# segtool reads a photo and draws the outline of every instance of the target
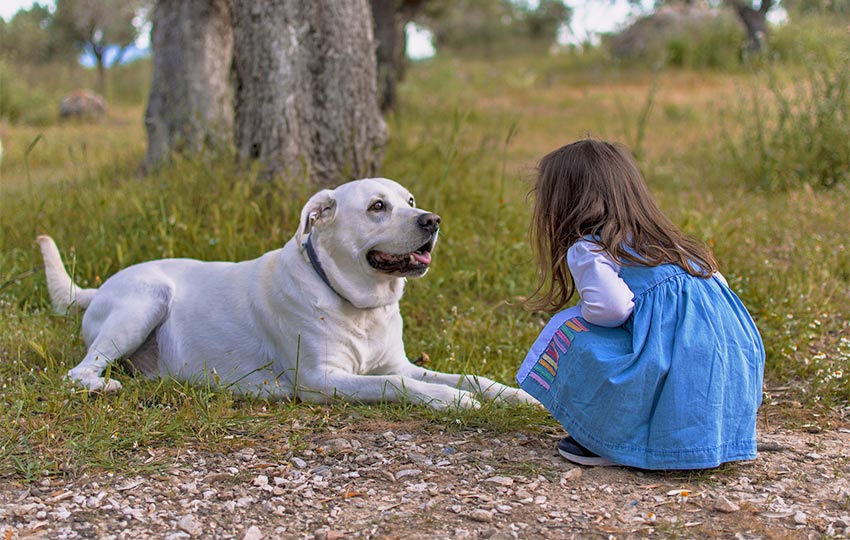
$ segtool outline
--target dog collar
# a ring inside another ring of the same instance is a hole
[[[319,262],[317,254],[312,243],[312,235],[309,235],[305,246],[309,261],[313,269],[325,284],[335,293],[341,298],[345,299],[333,286],[330,282],[320,262]]]

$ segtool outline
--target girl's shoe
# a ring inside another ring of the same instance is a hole
[[[615,463],[605,458],[593,453],[578,443],[571,435],[560,440],[558,446],[558,451],[562,457],[574,463],[587,466],[605,466],[616,465]]]

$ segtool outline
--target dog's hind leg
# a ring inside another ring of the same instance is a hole
[[[85,317],[92,319],[84,321],[84,326],[90,325],[86,334],[92,337],[87,353],[81,362],[67,373],[68,378],[89,390],[107,392],[120,390],[121,384],[116,380],[103,378],[102,373],[110,364],[132,353],[144,344],[148,337],[162,322],[167,314],[171,290],[166,286],[161,286],[146,286],[117,298],[113,294],[106,298],[96,297]]]

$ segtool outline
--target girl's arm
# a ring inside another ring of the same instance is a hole
[[[601,326],[614,327],[622,325],[630,316],[634,308],[633,293],[619,275],[619,266],[603,251],[598,251],[600,247],[584,240],[573,245],[567,252],[567,262],[581,299],[579,303],[583,317],[590,323]]]

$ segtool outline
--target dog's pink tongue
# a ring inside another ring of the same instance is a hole
[[[413,252],[412,255],[414,259],[418,262],[422,264],[429,265],[431,261],[431,252],[417,253]]]

